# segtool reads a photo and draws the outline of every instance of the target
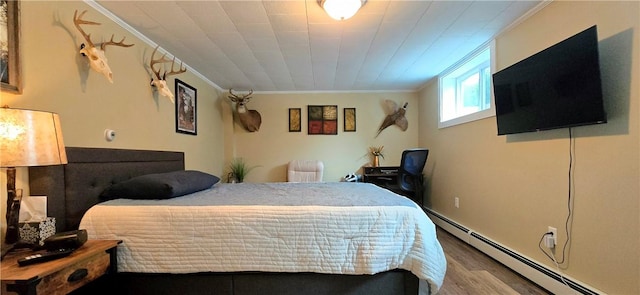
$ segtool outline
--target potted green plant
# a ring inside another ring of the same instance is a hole
[[[229,166],[230,173],[228,182],[233,182],[242,183],[250,171],[258,166],[249,167],[243,158],[233,158]]]

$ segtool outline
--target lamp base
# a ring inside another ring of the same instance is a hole
[[[7,197],[6,218],[6,222],[7,227],[5,235],[4,244],[13,244],[19,241],[20,237],[19,232],[19,216],[22,197],[22,189],[16,190],[15,185],[16,173],[16,169],[13,167],[9,167],[7,170]]]
[[[9,253],[10,252],[15,249],[15,244],[11,244],[3,243],[2,246],[0,260],[3,259],[4,259],[5,255]]]
[[[7,227],[4,241],[2,246],[0,259],[12,250],[16,248],[16,244],[19,244],[20,237],[19,232],[18,223],[22,194],[22,190],[20,189],[16,190],[15,186],[16,172],[15,167],[8,167],[6,172],[7,174],[7,202],[6,215]]]

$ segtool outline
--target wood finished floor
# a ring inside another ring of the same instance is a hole
[[[440,228],[437,228],[437,235],[445,253],[447,260],[447,271],[443,285],[438,294],[443,295],[482,294],[551,294],[551,293],[521,276],[485,254],[472,247]]]

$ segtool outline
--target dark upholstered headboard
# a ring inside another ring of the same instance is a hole
[[[99,195],[104,189],[112,184],[145,174],[184,170],[184,152],[178,152],[95,148],[67,147],[66,149],[68,164],[56,166],[30,167],[29,174],[30,196],[48,196],[48,216],[56,218],[56,228],[58,232],[77,229],[84,214],[90,207],[100,202]]]

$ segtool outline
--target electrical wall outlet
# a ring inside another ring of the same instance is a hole
[[[547,237],[549,240],[547,244],[547,247],[550,248],[555,248],[555,247],[557,244],[558,235],[557,232],[557,228],[550,226],[548,226],[548,233],[552,233],[552,235],[548,235]]]
[[[454,204],[455,208],[459,208],[459,199],[460,198],[456,197],[454,199]]]

